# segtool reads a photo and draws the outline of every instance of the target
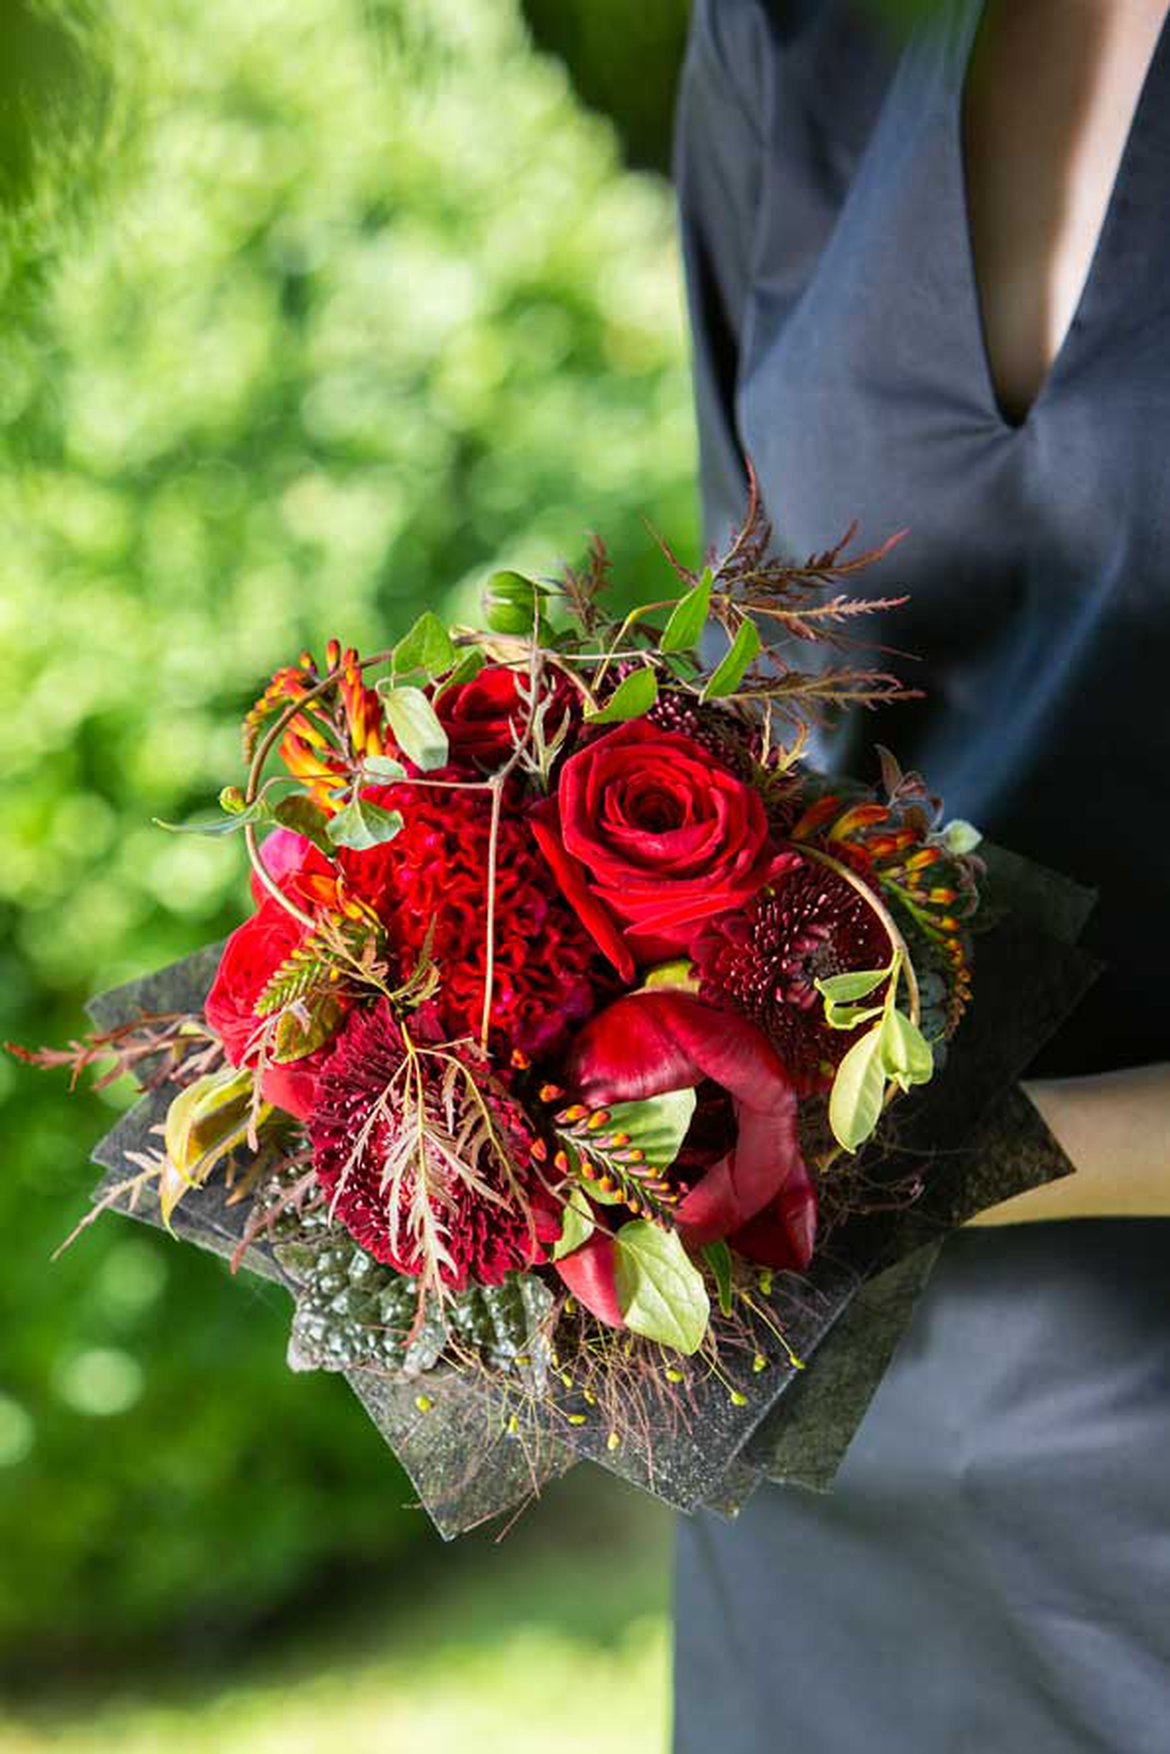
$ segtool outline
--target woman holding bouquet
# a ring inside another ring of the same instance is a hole
[[[1078,1173],[985,1214],[981,1227],[952,1239],[829,1496],[765,1487],[732,1525],[707,1517],[679,1524],[675,1750],[1017,1754],[1162,1751],[1170,1718],[1170,1488],[1170,1226],[1170,965],[1167,680],[1170,676],[1170,283],[1162,223],[1170,187],[1170,23],[1160,0],[945,0],[899,45],[864,6],[832,0],[698,0],[680,104],[676,157],[693,324],[706,532],[718,544],[743,512],[749,455],[786,546],[797,559],[828,546],[856,516],[863,542],[911,527],[868,589],[911,594],[878,636],[921,658],[913,678],[925,697],[883,712],[880,738],[989,836],[1098,890],[1087,941],[1105,963],[1094,989],[1030,1072],[1029,1093]],[[871,727],[846,720],[821,742],[824,763],[866,779]]]

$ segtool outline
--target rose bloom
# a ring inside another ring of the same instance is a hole
[[[620,726],[592,742],[565,761],[556,795],[537,804],[531,816],[534,833],[568,900],[625,980],[632,980],[637,963],[687,952],[702,921],[742,904],[792,857],[773,853],[764,806],[758,794],[693,739],[640,721]]]
[[[253,892],[259,904],[256,913],[228,937],[205,1007],[206,1022],[222,1041],[228,1060],[237,1067],[253,1061],[261,1022],[254,1008],[267,983],[302,941],[306,929],[253,878]],[[261,851],[267,868],[281,886],[303,906],[309,905],[330,869],[328,862],[302,837],[280,828],[264,841]],[[312,1111],[316,1076],[332,1050],[331,1042],[300,1060],[286,1064],[267,1064],[260,1080],[264,1100],[304,1121]]]
[[[497,665],[486,666],[473,680],[442,691],[435,704],[436,714],[448,737],[450,765],[487,773],[497,770],[511,757],[518,737],[523,734],[531,713],[528,673]],[[570,686],[560,677],[551,685],[546,681],[541,684],[541,699],[551,701],[544,724],[546,737],[551,737],[572,707]]]

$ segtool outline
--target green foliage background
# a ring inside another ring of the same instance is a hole
[[[59,34],[37,36],[49,12],[32,0],[5,13],[32,29],[17,105],[50,114],[37,152],[14,156],[5,195],[0,390],[0,1036],[60,1041],[81,1029],[84,995],[182,954],[232,927],[247,901],[239,846],[162,835],[150,818],[182,818],[238,774],[237,721],[272,668],[330,636],[379,643],[426,605],[470,613],[480,577],[500,563],[547,572],[603,531],[629,597],[648,591],[658,564],[643,516],[685,553],[695,547],[692,435],[671,201],[665,185],[622,169],[609,125],[581,111],[559,63],[534,54],[511,0],[118,0],[116,26],[87,5],[58,8]],[[54,1266],[49,1252],[85,1208],[90,1143],[112,1120],[111,1103],[0,1060],[0,1555],[0,1666],[152,1642],[173,1656],[224,1642],[337,1566],[375,1567],[429,1536],[387,1454],[342,1384],[284,1371],[285,1306],[199,1255],[108,1218]]]

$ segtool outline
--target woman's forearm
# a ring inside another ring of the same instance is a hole
[[[1077,1173],[1012,1198],[979,1214],[971,1223],[984,1226],[1053,1219],[1154,1216],[1170,1217],[1170,1062],[1084,1077],[1024,1084],[1025,1091],[1072,1162]]]

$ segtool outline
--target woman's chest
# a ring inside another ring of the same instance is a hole
[[[981,8],[960,94],[967,216],[990,379],[1004,417],[1018,425],[1038,394],[1071,327],[1115,198],[1125,200],[1126,145],[1138,124],[1139,102],[1166,14],[1165,0],[986,0]]]

